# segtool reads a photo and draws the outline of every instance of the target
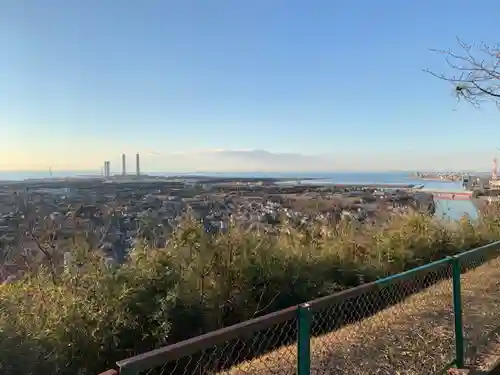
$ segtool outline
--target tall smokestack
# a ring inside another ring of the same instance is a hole
[[[104,161],[104,176],[108,178],[110,177],[110,161]]]
[[[124,154],[122,154],[122,175],[125,176],[126,174],[126,155]]]
[[[139,176],[140,176],[140,156],[138,152],[136,155],[136,175]]]

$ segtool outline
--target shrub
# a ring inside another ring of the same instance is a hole
[[[94,375],[109,367],[117,360],[282,308],[405,270],[500,238],[500,228],[495,209],[490,209],[474,224],[466,218],[456,223],[441,221],[422,215],[393,216],[389,221],[375,225],[365,225],[361,229],[346,222],[333,228],[323,223],[305,230],[284,226],[275,233],[250,232],[233,225],[226,234],[213,236],[205,233],[201,225],[190,219],[175,233],[165,249],[140,248],[133,251],[127,263],[118,268],[107,267],[96,252],[75,249],[75,265],[71,271],[61,272],[55,283],[46,268],[25,276],[23,280],[0,287],[0,370],[7,374],[85,374]]]

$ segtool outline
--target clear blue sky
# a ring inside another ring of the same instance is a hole
[[[422,72],[423,68],[446,70],[444,59],[427,49],[455,47],[457,35],[471,42],[497,42],[500,7],[497,1],[443,0],[320,1],[292,0],[181,0],[175,1],[133,0],[1,0],[0,5],[0,141],[0,169],[35,169],[47,164],[62,168],[95,168],[105,159],[117,160],[121,151],[153,155],[216,149],[262,149],[272,153],[339,154],[354,149],[367,156],[365,169],[371,169],[369,155],[393,153],[407,158],[409,152],[420,153],[457,152],[471,149],[493,153],[500,144],[499,112],[490,106],[477,111],[464,104],[457,106],[449,85]],[[154,169],[172,169],[167,157],[149,161]],[[196,169],[196,161],[181,168]],[[488,167],[487,161],[477,159],[477,163]]]

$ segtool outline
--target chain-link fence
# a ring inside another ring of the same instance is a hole
[[[465,357],[470,364],[473,360],[473,349],[482,345],[500,325],[500,294],[500,258],[495,258],[500,247],[500,242],[454,257],[450,257],[394,276],[315,300],[172,345],[119,362],[121,375],[155,374],[184,375],[202,375],[215,374],[240,375],[253,374],[262,375],[377,374],[437,374],[454,365],[463,369]]]
[[[429,267],[421,268],[369,286],[361,295],[347,295],[335,304],[314,307],[312,332],[316,337],[312,344],[312,363],[313,373],[320,373],[321,369],[328,369],[329,373],[341,375],[346,374],[432,374],[446,367],[454,358],[454,341],[451,266],[449,262],[445,261]]]
[[[220,374],[234,375],[267,374],[294,374],[297,366],[296,343],[298,322],[295,308],[291,308],[198,337],[155,351],[118,363],[121,369],[120,374],[131,375],[197,375]],[[287,367],[291,372],[286,372]]]

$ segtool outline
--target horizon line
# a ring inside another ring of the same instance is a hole
[[[485,171],[465,169],[450,170],[442,169],[437,170],[415,169],[387,169],[365,170],[359,170],[340,169],[336,170],[283,170],[261,171],[228,170],[188,171],[145,171],[141,172],[141,175],[146,175],[149,173],[188,174],[211,173],[215,174],[240,173],[266,174],[279,173],[395,173],[418,172],[433,172],[437,173],[452,172],[463,172],[486,173],[492,173],[489,171]],[[0,170],[0,173],[53,173],[63,173],[68,172],[73,174],[76,173],[86,173],[99,174],[100,170],[96,169],[23,169],[8,169],[6,170]],[[121,171],[115,171],[113,174],[121,175]],[[126,175],[135,175],[135,173],[129,173]]]

